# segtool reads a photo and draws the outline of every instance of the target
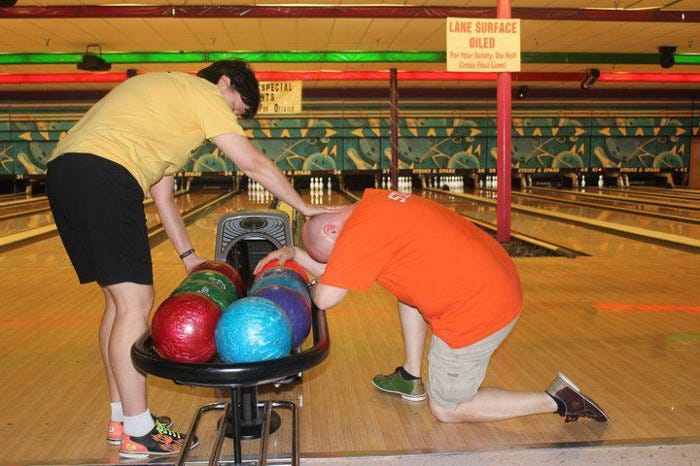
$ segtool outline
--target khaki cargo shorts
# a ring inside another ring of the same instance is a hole
[[[442,340],[433,334],[428,357],[429,366],[428,373],[427,390],[430,401],[444,408],[452,409],[463,402],[469,400],[475,396],[484,379],[491,356],[511,331],[518,319],[517,316],[509,325],[483,339],[468,346],[456,349],[450,347]]]

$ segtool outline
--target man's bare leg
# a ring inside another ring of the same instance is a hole
[[[443,422],[481,422],[498,421],[526,415],[557,412],[557,404],[552,397],[543,392],[520,392],[508,391],[496,388],[480,388],[477,393],[471,400],[465,401],[453,408],[446,408],[430,402],[430,409],[437,419]]]
[[[419,311],[415,308],[399,301],[398,305],[398,309],[404,343],[404,358],[403,367],[406,372],[416,377],[421,377],[421,370],[423,357],[425,346],[425,342],[428,326]]]
[[[120,395],[112,369],[109,357],[109,342],[116,314],[116,305],[113,297],[111,293],[106,287],[102,287],[105,301],[105,308],[102,317],[99,333],[99,344],[108,384],[111,403],[116,403],[121,401]]]
[[[147,330],[147,318],[153,304],[154,294],[152,286],[127,282],[108,286],[107,289],[114,301],[115,314],[107,347],[109,366],[119,393],[125,416],[135,416],[147,411],[146,390],[146,379],[133,365],[130,354],[131,346]]]

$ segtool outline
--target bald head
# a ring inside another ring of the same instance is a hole
[[[344,206],[336,212],[321,214],[312,217],[307,221],[302,229],[302,240],[304,248],[315,261],[322,263],[327,263],[332,251],[336,239],[343,227],[347,219],[352,212],[353,206]]]

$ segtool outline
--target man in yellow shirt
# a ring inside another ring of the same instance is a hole
[[[81,283],[97,282],[104,294],[105,306],[99,333],[100,347],[108,381],[112,413],[106,441],[120,446],[120,455],[128,458],[178,453],[185,437],[153,417],[147,406],[145,377],[134,368],[130,358],[130,347],[147,330],[147,319],[154,301],[152,266],[143,207],[144,193],[150,193],[169,238],[179,254],[188,273],[205,259],[195,254],[173,195],[174,175],[185,166],[194,151],[207,139],[211,140],[234,164],[280,199],[308,217],[332,209],[306,204],[273,162],[253,147],[237,119],[255,117],[260,101],[258,83],[251,68],[242,59],[215,62],[194,75],[173,72],[149,73],[132,78],[117,86],[91,108],[58,144],[47,166],[47,192],[58,231]]]

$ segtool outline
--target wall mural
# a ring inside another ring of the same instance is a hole
[[[525,172],[558,171],[562,169],[578,169],[619,168],[626,171],[688,170],[690,138],[699,134],[700,125],[689,118],[513,118],[512,166]],[[266,118],[241,122],[253,143],[282,170],[289,172],[385,170],[391,165],[391,146],[390,123],[388,118]],[[419,170],[465,170],[474,169],[494,171],[496,166],[496,120],[491,118],[401,118],[399,126],[398,151],[400,168]],[[56,143],[76,121],[52,120],[38,114],[36,121],[0,121],[0,175],[39,175],[45,173],[46,162]],[[195,151],[192,159],[182,171],[188,172],[215,173],[236,171],[236,167],[213,145],[207,142]]]

